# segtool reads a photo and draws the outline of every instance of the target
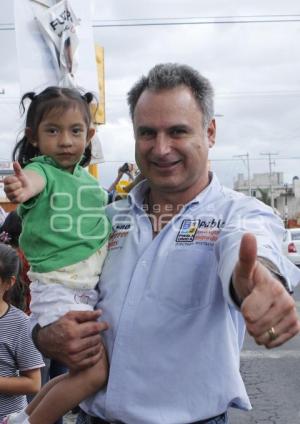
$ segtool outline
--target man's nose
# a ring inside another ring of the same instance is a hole
[[[170,139],[169,138],[166,134],[163,133],[159,134],[161,133],[157,134],[153,147],[152,151],[157,155],[163,156],[169,153],[171,149]]]

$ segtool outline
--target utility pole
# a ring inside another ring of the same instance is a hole
[[[252,192],[251,182],[250,165],[250,156],[248,152],[246,154],[236,155],[233,156],[242,159],[244,164],[246,159],[247,174],[248,190],[248,195],[251,196]]]
[[[288,184],[286,183],[284,184],[285,192],[285,198],[284,215],[284,220],[285,228],[288,228],[288,200],[287,202],[288,196]]]
[[[272,165],[275,165],[275,161],[272,161],[272,156],[274,156],[278,155],[278,153],[274,153],[268,152],[266,153],[261,153],[261,155],[266,156],[268,157],[269,169],[269,178],[270,194],[271,206],[274,210],[274,199],[273,186],[272,175],[273,177]]]

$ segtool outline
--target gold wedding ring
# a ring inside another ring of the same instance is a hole
[[[278,336],[275,331],[274,327],[272,327],[267,330],[267,331],[270,341],[272,341],[276,340]]]

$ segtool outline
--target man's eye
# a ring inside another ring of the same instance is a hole
[[[174,137],[179,136],[186,134],[187,132],[188,131],[184,128],[175,128],[173,129],[172,129],[170,133],[172,134],[170,135],[176,136]]]
[[[139,136],[145,138],[150,138],[154,136],[155,135],[155,131],[154,131],[150,129],[141,129],[139,132]]]

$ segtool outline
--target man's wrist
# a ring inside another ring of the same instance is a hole
[[[280,272],[277,266],[270,260],[264,257],[258,256],[257,259],[261,264],[265,266],[276,279],[280,281],[289,294],[293,294],[293,290],[290,288],[287,280]]]
[[[233,279],[232,276],[230,282],[229,287],[229,291],[231,298],[235,305],[239,308],[241,307],[243,301],[238,295],[234,287],[233,283]]]
[[[263,266],[265,266],[272,275],[274,277],[281,282],[281,283],[290,295],[294,294],[293,293],[293,292],[290,288],[286,278],[282,275],[277,267],[273,262],[268,259],[264,257],[263,257],[258,256],[257,259]],[[229,291],[231,298],[236,306],[240,308],[244,299],[241,299],[237,293],[234,286],[233,282],[233,278],[232,276],[230,282],[229,287]]]

